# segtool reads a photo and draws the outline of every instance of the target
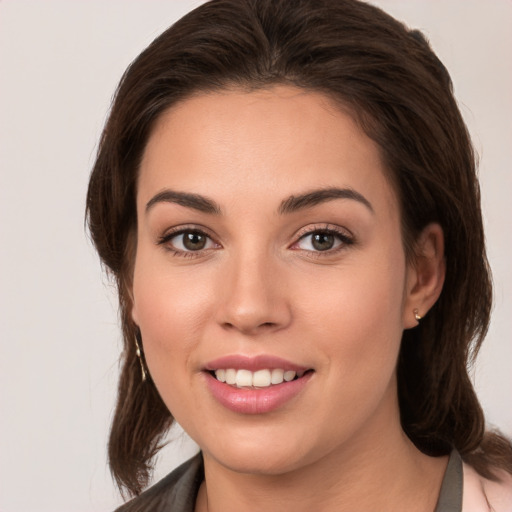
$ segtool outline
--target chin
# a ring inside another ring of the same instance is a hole
[[[216,436],[213,444],[207,443],[203,444],[203,452],[206,457],[210,457],[226,468],[239,473],[263,475],[278,475],[287,473],[311,462],[315,459],[311,454],[318,452],[314,447],[307,449],[307,442],[299,435],[294,435],[287,429],[286,433],[270,432],[265,432],[260,429],[252,433],[245,431],[238,434],[230,432],[227,436]]]
[[[274,476],[288,473],[296,469],[301,466],[296,454],[274,449],[264,450],[255,450],[247,451],[234,449],[227,453],[223,453],[216,457],[214,453],[211,454],[217,461],[221,465],[232,471],[239,473],[264,476],[265,475]]]

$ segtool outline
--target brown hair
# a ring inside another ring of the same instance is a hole
[[[89,184],[87,210],[90,233],[103,262],[117,280],[124,341],[117,405],[110,435],[109,452],[110,466],[119,486],[137,495],[148,482],[153,457],[173,420],[150,379],[143,384],[135,351],[137,328],[132,322],[130,293],[136,237],[136,181],[140,160],[155,121],[172,105],[194,93],[232,87],[251,90],[283,83],[324,93],[350,109],[369,137],[378,143],[400,200],[405,250],[409,258],[414,258],[414,242],[419,232],[430,222],[438,222],[444,230],[447,268],[445,286],[437,303],[417,328],[404,332],[398,366],[398,387],[403,429],[420,450],[431,455],[447,454],[454,447],[483,475],[492,478],[494,466],[512,472],[512,445],[498,433],[485,433],[484,417],[467,371],[481,344],[489,322],[492,290],[486,255],[474,156],[469,136],[453,96],[450,77],[421,33],[409,29],[377,8],[356,0],[214,0],[189,13],[156,39],[128,68],[121,80],[101,141]]]

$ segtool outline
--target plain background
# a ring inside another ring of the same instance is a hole
[[[84,232],[84,204],[87,182],[99,135],[116,85],[125,67],[154,37],[200,1],[114,1],[0,0],[0,407],[0,512],[106,512],[121,504],[106,467],[106,443],[115,395],[118,351],[120,347],[115,292],[102,273],[97,258]],[[481,183],[490,261],[495,275],[495,304],[492,326],[475,372],[475,382],[490,423],[512,436],[511,373],[512,349],[512,240],[512,172],[512,94],[512,2],[508,0],[375,0],[378,4],[411,26],[422,29],[453,76],[456,94],[481,159]],[[160,477],[195,450],[193,445],[174,431],[175,441],[160,458],[157,473]]]

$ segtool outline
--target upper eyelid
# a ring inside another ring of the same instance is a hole
[[[181,225],[171,228],[165,231],[164,234],[157,238],[156,245],[160,246],[169,251],[173,252],[176,256],[199,257],[212,250],[222,247],[220,243],[216,241],[216,239],[209,234],[207,229],[189,226],[189,227]],[[208,238],[216,247],[211,247],[195,250],[184,250],[172,245],[171,240],[186,233],[190,233],[192,232],[198,233]]]
[[[158,239],[168,238],[174,236],[184,233],[189,232],[197,232],[209,237],[216,242],[216,237],[211,231],[211,230],[201,225],[192,224],[188,225],[186,224],[184,225],[174,226],[163,231],[162,235],[158,235]]]
[[[329,232],[340,235],[344,235],[351,238],[355,238],[352,232],[346,228],[331,224],[325,223],[323,224],[316,224],[304,227],[297,231],[295,237],[296,241],[305,236],[318,232]]]
[[[355,238],[354,234],[347,228],[332,224],[326,223],[318,223],[306,226],[305,226],[297,231],[293,236],[293,240],[288,247],[290,247],[296,244],[303,238],[318,232],[327,232],[354,240]],[[174,237],[187,232],[198,232],[208,237],[216,244],[222,247],[222,244],[214,233],[208,228],[202,225],[194,224],[184,224],[169,228],[163,232],[163,234],[157,237],[157,244],[160,245],[166,243]]]
[[[163,235],[157,237],[156,245],[171,250],[176,254],[189,255],[194,255],[198,256],[208,251],[215,250],[222,248],[222,245],[204,229],[200,229],[192,227],[181,227],[172,228],[165,231]],[[196,251],[185,251],[174,246],[171,242],[172,239],[188,232],[194,232],[199,233],[205,236],[213,243],[215,247],[203,248]]]
[[[329,255],[333,255],[344,249],[357,243],[356,239],[352,232],[346,228],[340,226],[329,224],[324,224],[320,226],[305,227],[296,234],[293,242],[288,246],[292,250],[299,250],[315,256],[315,257],[328,257]],[[308,249],[303,249],[299,247],[295,247],[305,238],[319,232],[328,233],[338,237],[341,243],[338,247],[323,251],[312,251]]]

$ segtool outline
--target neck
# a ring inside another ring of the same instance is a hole
[[[334,510],[338,512],[349,511],[367,512],[404,510],[419,512],[432,512],[435,507],[448,457],[432,458],[420,453],[403,432],[397,416],[386,432],[362,432],[346,446],[342,446],[313,462],[297,469],[276,475],[270,475],[239,473],[223,465],[204,452],[205,479],[197,500],[196,512],[217,512],[274,510],[300,512],[312,511],[325,512]]]

